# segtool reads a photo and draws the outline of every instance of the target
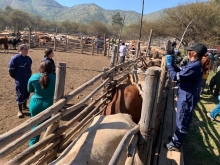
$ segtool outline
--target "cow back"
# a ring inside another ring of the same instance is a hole
[[[142,103],[142,99],[136,86],[127,84],[121,84],[116,87],[116,91],[111,102],[109,103],[107,107],[103,112],[102,114],[105,115],[110,115],[120,113],[126,113],[131,115],[134,122],[137,123],[139,122],[141,114]]]
[[[128,114],[114,114],[116,115],[104,116],[103,115],[95,117],[92,123],[76,140],[76,141],[69,145],[69,147],[58,157],[59,158],[50,164],[52,165],[62,165],[66,164],[81,165],[101,165],[108,164],[113,154],[121,140],[127,131],[135,127],[136,125]],[[124,150],[120,159],[118,165],[124,165],[126,158],[126,150]]]

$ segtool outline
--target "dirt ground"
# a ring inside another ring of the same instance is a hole
[[[102,54],[97,54],[91,55],[91,52],[85,52],[82,54],[75,52],[70,52],[72,51],[67,52],[55,51],[55,55],[54,59],[56,66],[58,62],[65,62],[67,67],[66,72],[65,90],[65,94],[70,93],[79,86],[99,74],[103,67],[109,67],[110,62],[110,58],[107,57]],[[7,64],[8,65],[9,59],[18,52],[15,50],[9,50],[9,53],[4,53],[0,49],[0,62],[1,60],[0,73],[1,76],[0,81],[0,134],[2,134],[17,126],[30,118],[30,114],[28,110],[24,110],[24,118],[21,119],[17,118],[17,105],[15,101],[16,97],[15,92],[14,80],[9,76]],[[40,49],[30,49],[28,54],[32,59],[32,72],[37,74],[40,62],[43,58],[44,52],[44,48]],[[92,91],[92,87],[90,87],[81,95],[86,95]],[[78,100],[76,99],[69,103],[72,104]],[[23,149],[18,149],[15,154],[21,152],[19,151]]]

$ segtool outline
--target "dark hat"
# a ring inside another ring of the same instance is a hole
[[[204,44],[200,43],[194,43],[193,45],[189,47],[185,47],[185,50],[193,51],[197,52],[200,56],[204,56],[206,54],[207,50],[206,46]]]
[[[172,46],[174,46],[178,44],[176,42],[172,42],[171,45]]]

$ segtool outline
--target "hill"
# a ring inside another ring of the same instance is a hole
[[[86,4],[76,5],[72,7],[67,7],[63,6],[54,0],[0,0],[0,8],[4,9],[7,6],[9,6],[13,8],[13,9],[17,9],[25,11],[31,13],[35,15],[39,15],[44,19],[46,19],[56,21],[68,20],[76,22],[87,23],[88,23],[92,20],[96,20],[104,22],[108,24],[111,24],[111,18],[115,13],[120,12],[120,13],[122,17],[126,14],[125,24],[131,24],[140,21],[141,15],[141,14],[134,11],[114,10],[106,10],[92,3],[90,4]],[[150,14],[144,15],[144,19],[147,20],[154,20],[159,18],[164,14],[164,10],[160,10],[162,11],[155,12]]]

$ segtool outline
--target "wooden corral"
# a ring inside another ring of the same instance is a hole
[[[58,153],[65,149],[76,137],[77,132],[86,127],[95,116],[100,114],[110,100],[109,99],[108,95],[111,95],[112,88],[111,84],[116,82],[119,84],[128,78],[138,60],[143,60],[143,56],[127,62],[107,69],[89,81],[79,87],[64,97],[62,97],[63,94],[59,92],[61,89],[56,88],[55,92],[60,98],[56,98],[57,102],[46,110],[6,133],[0,136],[0,145],[2,149],[0,151],[0,157],[3,157],[20,147],[32,137],[37,135],[44,131],[46,128],[52,132],[50,133],[33,146],[20,153],[15,157],[7,162],[6,164],[14,163],[23,164],[28,164],[35,163],[39,164],[48,163],[58,156]],[[157,140],[159,128],[163,122],[163,115],[167,98],[168,97],[164,97],[167,91],[166,80],[165,59],[164,57],[162,64],[162,68],[158,70],[158,68],[154,69],[147,69],[146,75],[135,85],[139,86],[142,82],[143,97],[142,116],[140,122],[140,126],[138,126],[129,131],[124,137],[115,152],[109,164],[117,164],[118,159],[120,159],[120,154],[131,139],[130,146],[129,155],[135,155],[135,146],[137,145],[139,149],[136,152],[139,158],[139,164],[148,164],[153,161],[160,162],[160,158],[167,159],[167,157],[162,153],[165,152],[161,149],[162,156],[159,152],[159,161],[150,157],[159,150],[154,151],[154,146],[158,145]],[[102,79],[102,83],[93,91],[81,101],[71,107],[63,108],[69,101],[80,94],[84,90],[93,84],[101,79]],[[47,128],[52,124],[52,125],[61,119],[77,109],[89,101],[93,97],[93,102],[89,104],[86,108],[64,125],[59,127],[58,123],[57,125],[51,129]],[[65,68],[65,64],[57,68],[57,73],[65,77],[65,74],[60,73]],[[102,90],[102,94],[98,98],[94,98],[94,94]],[[29,131],[33,126],[42,122],[35,130]],[[139,144],[144,144],[146,147],[140,147]],[[52,117],[44,122],[43,121],[52,115]],[[57,77],[60,79],[64,80],[64,77]],[[136,135],[140,130],[140,136]],[[61,86],[65,83],[61,81]],[[140,74],[144,75],[144,73],[137,73]],[[164,127],[167,125],[164,122]],[[76,124],[79,120],[80,122]],[[160,133],[159,136],[161,138]]]

